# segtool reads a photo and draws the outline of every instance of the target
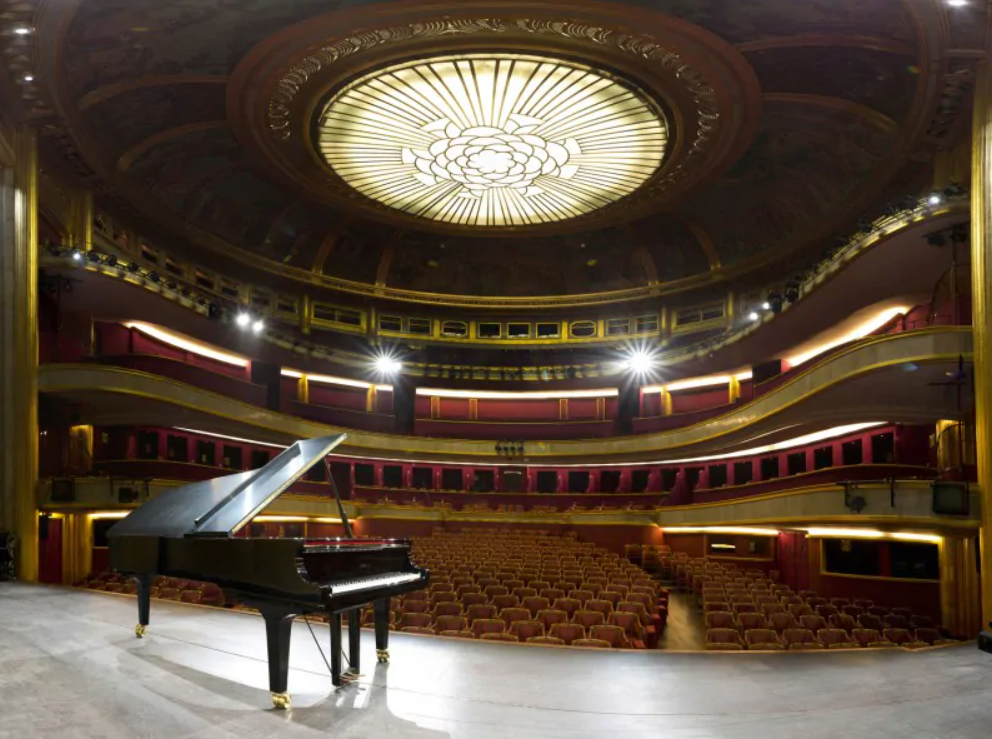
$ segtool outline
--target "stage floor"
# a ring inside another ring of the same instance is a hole
[[[293,708],[289,713],[270,709],[263,621],[254,615],[153,601],[150,631],[144,641],[134,638],[135,598],[61,588],[4,583],[0,585],[0,737],[202,738],[311,737],[327,733],[339,739],[378,737],[385,739],[563,737],[698,739],[705,737],[784,739],[920,737],[987,739],[992,733],[992,655],[980,653],[973,644],[918,653],[895,651],[760,654],[732,653],[615,652],[534,647],[391,634],[391,665],[375,665],[372,633],[363,632],[364,678],[357,684],[332,693],[327,669],[304,623],[294,625],[290,678]],[[328,649],[327,626],[313,626],[324,652]]]

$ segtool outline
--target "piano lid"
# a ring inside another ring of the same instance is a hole
[[[152,536],[167,537],[200,536],[232,536],[347,437],[343,434],[297,441],[260,469],[223,476],[179,487],[160,494],[133,511],[107,531],[109,536]]]

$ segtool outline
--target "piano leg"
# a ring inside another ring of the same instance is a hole
[[[349,655],[350,667],[349,672],[353,673],[357,676],[360,671],[361,621],[361,608],[355,608],[349,612],[348,616],[349,644]]]
[[[150,611],[150,591],[152,579],[150,575],[146,574],[141,574],[134,577],[137,587],[137,594],[139,622],[135,629],[136,638],[143,638],[149,623]]]
[[[342,686],[341,671],[342,639],[342,618],[340,612],[330,614],[330,640],[331,662],[332,684],[336,687]]]
[[[389,634],[389,612],[390,598],[375,600],[373,604],[377,660],[380,664],[389,662],[388,642]]]
[[[287,690],[291,632],[294,614],[283,609],[261,606],[260,610],[265,620],[267,643],[270,688],[274,707],[280,709],[288,709],[292,706],[290,696]]]

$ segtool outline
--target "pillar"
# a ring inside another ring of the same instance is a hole
[[[940,547],[940,571],[941,623],[954,637],[971,639],[980,629],[982,624],[980,610],[980,584],[975,547],[976,542],[974,536],[947,536],[942,539]]]
[[[92,192],[86,190],[73,193],[71,200],[71,221],[70,225],[71,231],[69,238],[70,244],[81,251],[90,251],[93,247],[93,225],[94,213]]]
[[[728,404],[734,404],[741,398],[741,389],[740,380],[736,377],[731,377],[728,389]]]
[[[12,532],[17,540],[17,578],[36,582],[38,574],[38,529],[36,495],[38,460],[38,392],[37,292],[38,270],[37,247],[37,142],[35,129],[22,127],[13,131],[7,147],[0,140],[0,529]]]
[[[976,438],[978,479],[983,492],[981,538],[982,624],[992,622],[992,64],[987,60],[979,69],[976,82],[973,121],[971,197],[971,243],[975,397],[976,407]]]

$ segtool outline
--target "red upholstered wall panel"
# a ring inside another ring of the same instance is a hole
[[[469,419],[469,400],[461,398],[440,398],[440,417],[444,419],[459,420],[465,420]],[[425,417],[429,417],[429,409],[428,413]]]
[[[727,404],[729,391],[727,386],[720,386],[713,388],[704,388],[696,390],[680,390],[672,393],[672,405],[673,413],[679,413],[713,408]]]
[[[568,417],[572,420],[597,420],[597,400],[594,398],[576,398],[568,400]]]
[[[559,420],[559,403],[558,399],[524,400],[509,400],[479,399],[478,404],[478,416],[480,420],[497,420],[554,421]]]
[[[350,409],[350,410],[365,411],[366,407],[366,390],[361,388],[355,388],[311,382],[309,386],[309,400],[311,404]]]
[[[110,569],[110,560],[109,549],[105,547],[94,547],[92,553],[91,572],[97,573],[105,571]]]
[[[186,352],[177,348],[166,345],[151,338],[137,331],[132,331],[131,346],[131,352],[139,354],[148,354],[167,357],[181,361],[185,361]]]
[[[703,556],[705,553],[705,547],[704,536],[701,534],[679,534],[665,533],[663,536],[663,543],[671,547],[674,552],[683,552],[695,557]]]
[[[96,349],[99,354],[108,356],[125,354],[129,353],[130,331],[120,324],[102,323],[97,323],[95,327],[97,335],[97,345]]]
[[[395,395],[393,391],[379,390],[376,395],[376,413],[388,415],[392,415],[394,411],[394,397]]]
[[[299,380],[294,378],[282,377],[281,380],[281,396],[283,400],[294,400],[298,399]]]

